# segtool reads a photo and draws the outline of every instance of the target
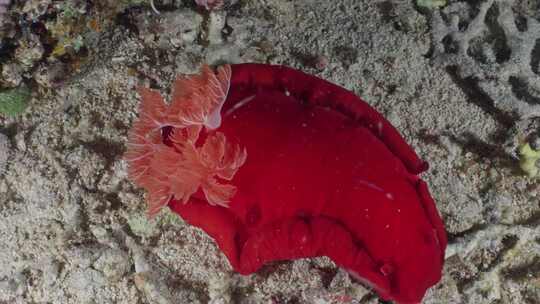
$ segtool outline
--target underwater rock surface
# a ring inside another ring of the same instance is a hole
[[[446,29],[454,14],[460,16],[459,31],[486,6],[487,32],[477,37],[488,40],[489,47],[478,47],[489,55],[490,41],[500,47],[506,36],[502,20],[515,20],[518,37],[535,34],[523,27],[526,18],[539,19],[537,1],[479,1],[471,8],[470,1],[448,1],[449,5],[431,13],[416,10],[411,1],[315,1],[238,1],[213,12],[198,8],[193,1],[153,0],[160,16],[144,1],[103,1],[111,6],[88,6],[88,1],[70,0],[66,1],[24,1],[29,5],[10,5],[1,31],[2,89],[24,83],[34,91],[26,109],[18,117],[0,117],[0,133],[7,137],[10,149],[4,173],[0,175],[0,275],[0,301],[11,303],[45,302],[62,303],[309,303],[379,303],[375,292],[356,282],[325,257],[270,264],[254,276],[237,276],[210,237],[164,210],[152,220],[145,219],[144,194],[127,179],[127,164],[121,159],[126,147],[128,131],[135,118],[139,97],[134,90],[142,85],[166,92],[177,74],[195,73],[203,62],[213,64],[254,62],[289,65],[347,88],[362,97],[387,118],[430,166],[424,176],[450,235],[442,281],[427,292],[423,303],[535,303],[540,297],[538,290],[539,183],[521,175],[518,162],[504,144],[519,137],[507,131],[520,121],[534,121],[533,117],[507,114],[516,107],[507,100],[523,99],[514,93],[509,78],[496,72],[507,61],[471,64],[486,81],[501,86],[489,94],[463,84],[459,67],[466,65],[470,58],[451,55],[459,68],[437,63],[431,48],[445,38],[431,33],[432,17],[440,13]],[[25,14],[27,18],[47,21],[22,36],[18,16]],[[502,58],[534,63],[540,62],[535,46],[530,53]],[[61,42],[56,54],[45,39],[54,27],[53,36]],[[518,80],[515,92],[535,93],[519,83],[534,83],[533,77]],[[47,9],[61,14],[45,14],[38,3],[55,3]],[[85,22],[73,22],[71,13],[85,15]],[[324,69],[317,69],[314,60],[325,57]],[[178,23],[178,15],[184,16],[194,24]],[[62,25],[84,25],[65,32]],[[111,272],[109,264],[121,264],[121,269]],[[519,50],[519,39],[506,43]],[[79,34],[86,46],[78,48]],[[470,45],[479,46],[473,38]]]

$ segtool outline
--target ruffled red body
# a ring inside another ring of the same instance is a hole
[[[419,303],[426,290],[440,280],[447,240],[443,225],[426,185],[417,175],[427,168],[427,164],[421,160],[390,123],[366,103],[349,91],[318,78],[287,67],[256,64],[231,65],[230,88],[221,112],[221,124],[216,130],[202,130],[203,136],[209,136],[214,132],[221,132],[231,142],[243,147],[247,153],[245,160],[229,183],[237,188],[227,206],[210,205],[200,189],[185,203],[172,196],[167,205],[189,223],[197,226],[213,237],[236,271],[243,274],[252,274],[268,262],[326,255],[358,279],[371,286],[384,298],[401,303]]]

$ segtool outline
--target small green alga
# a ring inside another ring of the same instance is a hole
[[[525,143],[519,147],[520,164],[520,168],[530,177],[536,177],[538,173],[538,168],[535,163],[540,159],[540,150],[533,150],[529,143]]]

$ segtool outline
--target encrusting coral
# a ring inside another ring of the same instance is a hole
[[[518,15],[513,9],[511,1],[501,0],[486,0],[473,3],[456,2],[440,10],[434,11],[431,17],[431,23],[433,42],[433,51],[432,58],[435,63],[444,67],[457,67],[457,73],[461,79],[467,79],[472,85],[476,84],[481,91],[492,99],[495,106],[508,113],[516,113],[520,118],[525,119],[540,116],[540,79],[538,58],[534,59],[540,35],[540,22],[531,16]]]

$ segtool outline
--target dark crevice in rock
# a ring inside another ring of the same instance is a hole
[[[533,228],[535,227],[539,227],[540,225],[540,210],[538,210],[534,212],[529,217],[521,221],[518,221],[516,224]]]
[[[125,149],[124,144],[112,141],[108,139],[104,138],[95,138],[94,140],[87,142],[83,142],[81,143],[84,147],[93,152],[101,156],[106,159],[108,163],[107,162],[106,168],[108,168],[124,153]]]
[[[485,224],[481,224],[477,223],[478,224],[475,224],[470,228],[466,230],[456,233],[452,233],[448,232],[447,234],[448,238],[448,242],[449,244],[454,243],[457,239],[465,237],[467,235],[475,233],[479,231],[485,230],[485,229],[489,226]]]
[[[499,123],[507,129],[512,127],[518,118],[517,114],[513,113],[507,113],[496,107],[495,108],[494,102],[489,95],[483,92],[483,90],[479,87],[477,79],[473,77],[461,78],[458,74],[458,68],[455,66],[448,66],[446,69],[452,79],[468,97],[468,101],[479,107],[486,113],[490,115]]]
[[[132,9],[125,10],[116,15],[115,20],[115,24],[126,29],[128,33],[132,34],[136,37],[140,36],[139,35],[139,30],[137,26],[137,23],[135,19],[135,16],[141,14],[143,9],[139,8],[130,8]]]
[[[511,86],[512,91],[516,97],[531,105],[540,105],[540,97],[532,95],[531,90],[526,80],[513,76],[509,77],[509,82]]]
[[[315,266],[314,268],[318,270],[321,278],[322,284],[327,290],[329,288],[331,283],[337,274],[338,272],[338,268],[334,267],[319,267]]]
[[[527,19],[523,16],[521,15],[517,15],[515,18],[515,24],[518,31],[522,32],[526,32],[528,29]]]
[[[517,235],[508,234],[502,237],[501,244],[501,248],[496,253],[496,257],[487,265],[483,266],[482,263],[478,264],[478,269],[482,272],[489,272],[492,270],[503,261],[504,257],[508,251],[515,247],[519,239]]]
[[[169,279],[167,281],[167,285],[170,290],[188,290],[195,293],[197,299],[202,303],[211,303],[210,299],[207,284],[197,281],[190,280],[190,279],[183,276],[178,275],[174,275]]]
[[[488,10],[485,21],[490,33],[487,38],[492,44],[497,63],[501,63],[505,62],[509,60],[511,55],[511,50],[507,43],[507,39],[505,33],[503,29],[498,22],[497,19],[499,15],[499,10],[498,6],[495,2]]]
[[[540,76],[540,39],[537,39],[534,47],[531,54],[531,68],[533,72]]]
[[[338,46],[333,49],[334,56],[341,62],[344,68],[348,68],[348,67],[356,62],[358,57],[358,50],[352,47],[345,45],[340,45],[342,46]]]
[[[479,62],[483,64],[489,64],[489,59],[486,55],[483,48],[485,46],[483,38],[477,38],[479,37],[472,39],[470,42],[469,48],[467,50],[467,55]]]
[[[105,195],[105,199],[110,203],[110,209],[113,210],[117,210],[122,206],[122,202],[119,197],[117,193],[108,193]]]
[[[465,132],[459,137],[452,137],[451,139],[465,151],[470,152],[482,159],[486,159],[497,160],[499,165],[502,167],[508,168],[510,169],[515,168],[515,160],[512,155],[507,152],[503,148],[500,143],[488,143],[481,139],[476,135],[470,132]]]
[[[448,34],[450,35],[446,35],[441,41],[444,47],[446,53],[451,54],[457,54],[459,50],[459,46],[458,42],[453,39],[452,35]]]
[[[468,17],[469,20],[473,20],[480,12],[480,7],[483,1],[471,0],[467,0],[464,2],[467,2],[469,4]]]
[[[531,262],[527,263],[517,266],[506,269],[502,271],[503,276],[507,278],[515,281],[528,280],[532,278],[540,278],[540,257],[535,257]]]
[[[88,193],[94,194],[98,198],[100,203],[90,211],[94,214],[100,214],[98,215],[104,214],[108,211],[115,211],[125,207],[117,193],[111,192],[106,192],[96,189],[90,189],[86,187],[82,186],[83,189]]]
[[[0,63],[2,63],[6,62],[11,59],[12,59],[13,56],[12,56],[17,47],[17,40],[13,38],[4,38],[0,40]]]
[[[417,135],[424,143],[441,147],[443,146],[441,142],[441,138],[439,133],[434,133],[432,129],[426,128],[421,128],[417,134]]]
[[[249,303],[250,295],[254,294],[256,291],[255,292],[255,287],[251,286],[233,286],[231,289],[231,299],[232,303]]]
[[[13,124],[4,125],[0,125],[0,133],[2,133],[7,136],[13,146],[15,146],[15,136],[18,134],[20,127],[17,123],[11,123]],[[35,129],[35,127],[31,128],[34,129]]]
[[[96,178],[96,185],[92,185],[93,190],[97,188],[97,184],[102,178],[105,173],[106,172],[110,171],[115,161],[119,159],[121,155],[125,152],[125,146],[121,143],[114,142],[104,138],[97,138],[89,142],[80,142],[80,146],[81,145],[92,152],[102,156],[105,160],[104,170],[99,171]]]
[[[382,21],[386,23],[388,23],[392,21],[397,16],[395,10],[394,4],[390,1],[383,1],[376,4],[377,7],[381,16]]]

